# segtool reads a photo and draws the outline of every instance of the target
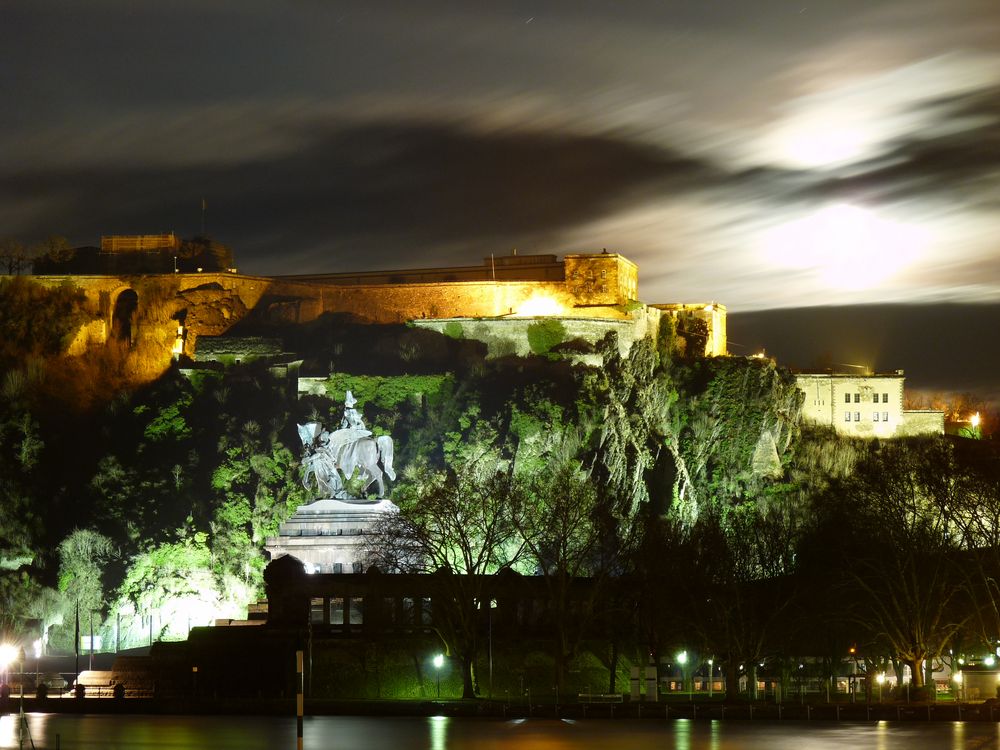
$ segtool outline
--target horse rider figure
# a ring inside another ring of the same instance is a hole
[[[306,450],[303,464],[305,469],[303,484],[307,489],[311,489],[310,476],[315,477],[318,491],[333,497],[351,499],[344,485],[345,481],[351,479],[358,468],[367,480],[362,489],[362,493],[373,483],[377,483],[379,498],[385,497],[383,472],[394,480],[395,476],[392,464],[394,446],[390,436],[372,437],[372,432],[367,429],[356,406],[358,402],[349,389],[345,396],[345,407],[340,429],[328,433],[317,422],[298,426],[300,437]]]

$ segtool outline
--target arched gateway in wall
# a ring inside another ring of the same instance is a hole
[[[133,345],[135,330],[134,330],[138,307],[138,296],[134,289],[125,288],[116,296],[111,318],[111,340],[122,342],[129,346]]]

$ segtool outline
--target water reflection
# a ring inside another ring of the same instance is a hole
[[[863,724],[813,722],[614,720],[561,721],[548,718],[507,721],[483,719],[423,718],[311,717],[305,721],[305,750],[369,750],[380,747],[403,750],[612,750],[619,747],[637,750],[803,750],[839,750],[844,747],[860,750],[937,750],[941,748],[996,747],[1000,742],[1000,726],[991,723],[925,722],[883,722]],[[295,745],[295,718],[253,717],[177,717],[28,714],[27,723],[36,747],[55,748],[57,733],[63,750],[182,750],[272,750]],[[0,748],[18,748],[17,715],[0,716]]]
[[[436,716],[430,718],[430,750],[447,750],[447,731],[449,719],[443,716]]]
[[[691,729],[690,720],[684,719],[675,721],[673,736],[674,747],[678,750],[690,750],[691,746]]]

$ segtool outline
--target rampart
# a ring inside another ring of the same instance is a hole
[[[54,286],[70,283],[84,291],[94,319],[80,327],[69,353],[80,354],[90,346],[117,339],[145,346],[148,372],[167,368],[172,356],[195,357],[198,336],[220,336],[251,314],[267,322],[306,323],[326,313],[350,314],[362,323],[411,323],[450,334],[460,328],[462,337],[484,339],[495,353],[528,353],[528,328],[542,318],[559,318],[566,330],[566,337],[595,341],[611,330],[616,330],[624,353],[637,337],[656,335],[662,312],[637,302],[638,274],[636,265],[617,253],[567,255],[562,262],[551,256],[509,256],[484,259],[483,266],[273,277],[250,276],[219,271],[125,275],[39,275],[32,278],[41,285]],[[707,354],[725,354],[725,308],[719,305],[682,305],[708,324]]]

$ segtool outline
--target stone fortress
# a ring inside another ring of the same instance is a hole
[[[220,336],[251,314],[270,321],[305,324],[329,313],[346,313],[365,323],[408,323],[438,330],[460,326],[462,336],[487,340],[491,345],[506,337],[518,347],[527,324],[541,318],[559,318],[567,328],[567,336],[597,340],[609,330],[617,330],[624,350],[637,338],[655,333],[663,316],[703,320],[707,329],[706,356],[726,355],[726,307],[715,303],[645,305],[638,302],[638,267],[620,254],[604,252],[569,255],[560,260],[554,255],[513,255],[485,258],[481,265],[392,271],[256,277],[238,273],[236,269],[144,274],[72,273],[34,275],[35,282],[54,287],[70,282],[84,292],[94,312],[94,320],[79,331],[70,351],[81,352],[89,345],[117,338],[132,342],[142,336],[158,343],[166,356],[161,366],[165,371],[171,355],[199,361],[199,353],[218,347],[199,339]],[[110,248],[107,254],[144,252],[142,239],[102,238],[102,247]],[[126,265],[118,260],[111,267]]]
[[[252,315],[274,322],[307,323],[329,313],[349,314],[358,321],[377,324],[404,323],[486,343],[490,356],[529,353],[527,329],[541,320],[557,319],[564,328],[566,337],[595,342],[615,330],[623,354],[641,337],[656,336],[666,315],[685,325],[697,320],[705,334],[704,356],[727,356],[726,307],[716,302],[646,304],[639,302],[638,266],[621,254],[607,251],[566,255],[510,255],[485,257],[480,265],[396,270],[274,276],[241,275],[223,253],[225,263],[190,270],[190,263],[178,265],[175,255],[182,244],[172,235],[104,236],[87,272],[74,271],[34,275],[34,281],[51,287],[71,282],[85,293],[94,317],[79,330],[69,352],[82,353],[88,346],[118,339],[130,343],[143,338],[156,359],[147,375],[155,377],[179,357],[199,362],[279,355],[281,342],[239,339],[224,335],[237,323]],[[863,437],[886,437],[944,432],[944,414],[903,410],[903,372],[877,374],[797,373],[798,386],[804,395],[803,418],[832,426],[842,434]],[[173,263],[174,272],[121,274],[108,271],[146,266],[162,271]]]

